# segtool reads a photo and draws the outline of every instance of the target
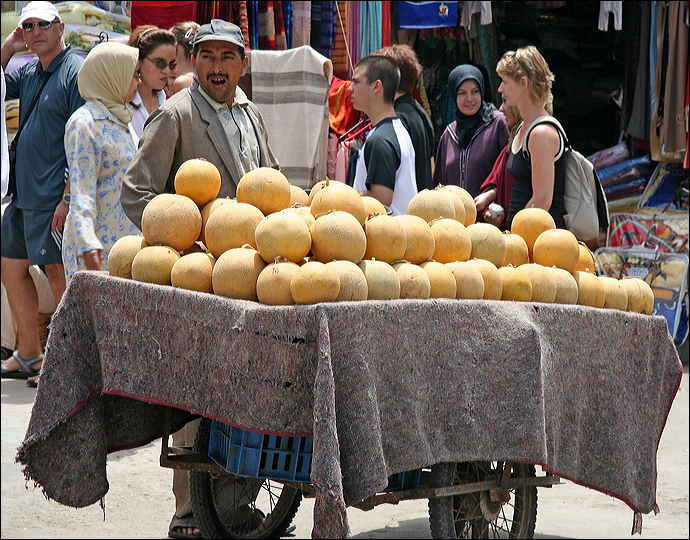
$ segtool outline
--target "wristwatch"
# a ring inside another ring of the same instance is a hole
[[[68,193],[62,195],[62,201],[69,205],[71,201],[71,195]]]

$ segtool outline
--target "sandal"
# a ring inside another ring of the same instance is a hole
[[[38,386],[40,375],[40,370],[37,375],[29,378],[26,382],[26,386],[32,388],[37,388]]]
[[[199,540],[202,538],[201,533],[197,534],[192,534],[184,533],[179,530],[174,530],[176,529],[191,528],[198,529],[198,526],[192,513],[182,518],[178,518],[174,514],[169,527],[168,536],[172,538],[184,540]]]
[[[1,369],[1,374],[2,378],[28,379],[29,377],[36,376],[40,373],[40,370],[35,370],[31,367],[35,364],[42,362],[44,358],[42,354],[30,359],[25,359],[20,356],[18,350],[15,350],[12,354],[12,356],[20,366],[20,369],[7,371],[3,362]]]

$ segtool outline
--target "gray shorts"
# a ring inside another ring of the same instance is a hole
[[[18,209],[13,202],[8,205],[2,218],[1,231],[1,245],[0,252],[3,257],[15,259],[29,260],[31,265],[38,265],[63,264],[61,250],[61,233],[56,234],[51,231],[51,225],[55,210],[49,211]]]

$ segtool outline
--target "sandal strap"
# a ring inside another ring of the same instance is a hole
[[[31,367],[38,362],[42,362],[45,356],[42,354],[30,359],[26,359],[22,358],[17,350],[15,350],[12,355],[17,362],[20,366],[21,371],[34,375],[38,372]]]

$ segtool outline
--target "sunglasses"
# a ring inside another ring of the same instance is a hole
[[[153,63],[158,69],[163,70],[169,67],[170,70],[172,71],[176,68],[177,64],[176,60],[171,61],[169,64],[165,61],[161,59],[155,60],[153,60],[147,57],[144,57]]]
[[[36,23],[29,21],[22,23],[22,27],[24,31],[31,32],[37,24],[40,29],[45,30],[49,28],[53,24],[61,22],[57,20],[50,21],[46,21],[42,20]]]

